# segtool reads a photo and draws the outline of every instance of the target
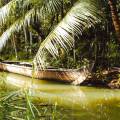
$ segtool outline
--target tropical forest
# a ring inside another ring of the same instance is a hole
[[[120,120],[120,41],[120,0],[0,0],[0,120],[89,120]]]

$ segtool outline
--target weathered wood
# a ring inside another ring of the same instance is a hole
[[[112,18],[114,26],[119,43],[120,41],[120,23],[118,14],[117,9],[115,2],[115,0],[108,0],[108,3],[110,7],[111,13]]]
[[[13,62],[0,62],[0,70],[6,71],[19,74],[24,75],[29,77],[38,78],[36,79],[54,80],[62,82],[66,82],[75,84],[76,85],[82,83],[87,77],[90,72],[90,69],[86,67],[84,67],[80,69],[47,69],[35,71],[33,70],[31,65],[25,63]]]

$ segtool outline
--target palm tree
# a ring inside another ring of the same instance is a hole
[[[49,34],[46,38],[41,44],[39,49],[35,57],[33,62],[35,66],[45,67],[46,66],[46,62],[45,57],[48,52],[54,56],[55,57],[59,56],[58,48],[62,48],[66,51],[73,46],[74,37],[73,36],[80,34],[82,35],[82,33],[85,29],[95,25],[96,23],[100,22],[100,17],[98,9],[97,4],[98,1],[94,0],[82,0],[80,1],[78,0],[76,4],[73,5],[66,15],[54,29]],[[4,25],[10,20],[11,16],[17,14],[16,10],[17,11],[21,11],[22,9],[22,12],[19,18],[15,17],[13,22],[7,27],[6,31],[3,31],[3,32],[0,38],[0,49],[2,49],[11,36],[13,34],[17,31],[20,31],[25,25],[30,26],[31,22],[34,23],[34,19],[35,15],[40,21],[43,17],[50,15],[53,16],[57,13],[59,14],[63,5],[64,0],[11,0],[10,2],[1,8],[0,9],[0,26]],[[70,1],[72,0],[66,0],[68,1],[66,2]]]
[[[59,56],[59,52],[58,48],[60,47],[67,51],[73,46],[74,42],[74,36],[78,36],[76,35],[81,34],[82,36],[82,33],[85,29],[95,25],[96,23],[100,22],[100,14],[98,14],[98,10],[96,6],[95,1],[89,1],[89,2],[84,0],[84,1],[79,2],[73,6],[63,19],[55,28],[55,29],[50,32],[50,33],[43,42],[42,42],[36,55],[33,62],[36,67],[38,66],[42,68],[46,66],[47,65],[46,62],[47,62],[46,57],[48,51],[55,58]]]
[[[120,41],[120,23],[117,11],[116,5],[116,1],[114,0],[108,0],[108,3],[110,7],[112,18],[114,26],[119,43]]]
[[[17,31],[21,30],[23,26],[29,25],[27,26],[29,26],[32,20],[34,23],[34,16],[37,16],[40,20],[44,15],[45,13],[47,17],[48,14],[54,14],[59,11],[60,8],[62,3],[60,2],[63,0],[40,0],[42,1],[36,0],[13,0],[11,1],[0,9],[0,24],[1,26],[7,23],[12,20],[10,18],[16,14],[18,13],[15,11],[21,11],[21,9],[23,13],[22,14],[19,18],[14,18],[13,22],[10,25],[6,31],[4,31],[0,38],[1,43],[0,45],[0,49],[2,49],[2,48],[6,43],[6,42],[11,36],[13,34]],[[29,10],[26,10],[27,9]]]

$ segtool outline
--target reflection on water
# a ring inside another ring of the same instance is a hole
[[[8,86],[20,88],[29,88],[30,90],[30,94],[36,103],[43,102],[51,104],[57,104],[57,115],[56,113],[57,119],[64,120],[88,120],[86,119],[93,120],[119,120],[120,116],[119,111],[120,113],[120,91],[118,90],[114,90],[97,88],[87,87],[73,86],[71,85],[58,83],[49,81],[41,80],[37,80],[33,79],[23,76],[9,73],[5,78],[6,79],[6,83]]]

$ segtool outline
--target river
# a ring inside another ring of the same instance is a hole
[[[119,120],[120,118],[120,113],[119,115],[120,109],[120,90],[114,89],[115,90],[110,89],[100,88],[91,87],[77,86],[55,82],[42,80],[38,80],[23,76],[15,74],[9,73],[5,73],[1,72],[0,75],[0,87],[1,85],[0,92],[0,97],[3,97],[3,93],[5,93],[11,91],[16,91],[20,90],[29,89],[29,95],[33,102],[39,104],[37,103],[41,103],[48,104],[48,108],[54,105],[52,112],[49,110],[49,117],[42,116],[41,120],[49,120],[53,119],[58,120]],[[12,116],[14,110],[10,113],[8,110],[10,111],[8,108],[6,112],[2,111],[1,113],[0,111],[0,120],[3,120],[3,118],[9,118],[10,120],[10,116],[6,117],[7,115],[8,114]],[[1,107],[1,105],[0,104],[0,109],[2,110],[5,109]],[[11,117],[11,120],[16,118],[15,117]],[[37,120],[37,119],[38,118],[34,119]],[[20,119],[23,120],[25,119]],[[17,120],[17,116],[16,119]]]

